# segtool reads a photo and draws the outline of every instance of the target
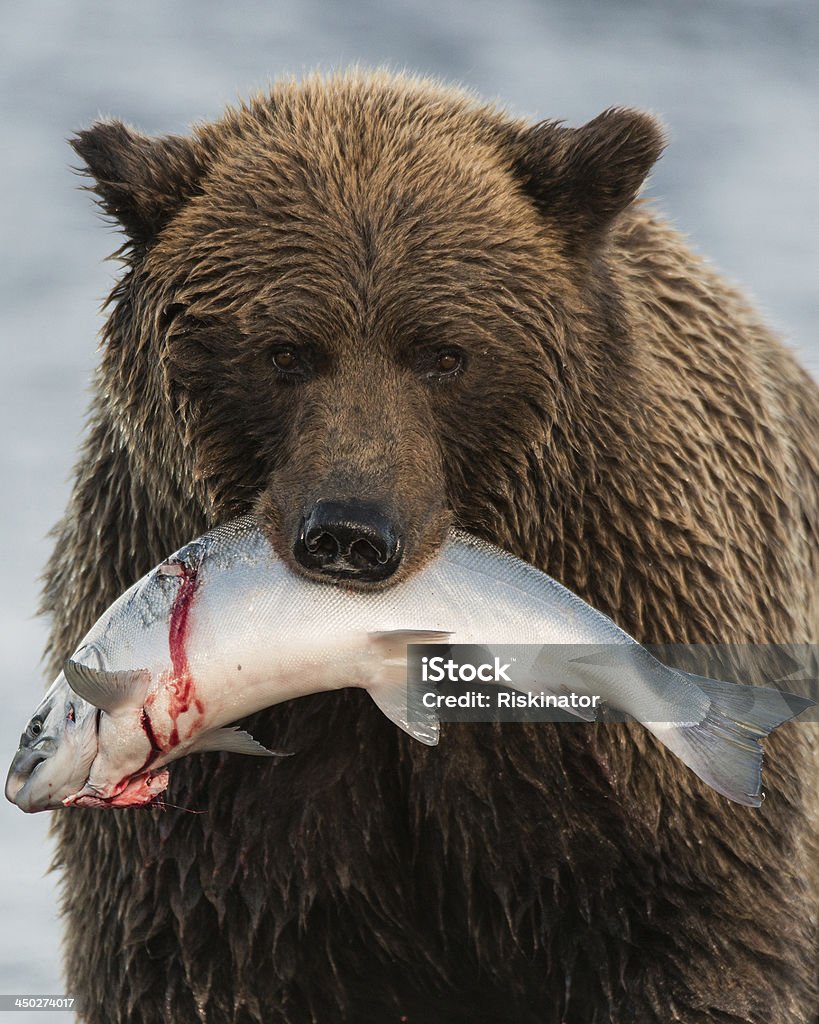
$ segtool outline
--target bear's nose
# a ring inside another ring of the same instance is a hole
[[[294,556],[297,562],[306,568],[333,578],[369,582],[383,580],[394,573],[401,559],[402,544],[393,523],[380,509],[371,504],[353,501],[322,500],[317,502],[302,520],[294,547]]]

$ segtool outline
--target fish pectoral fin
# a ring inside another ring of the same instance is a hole
[[[212,730],[201,734],[188,750],[189,753],[195,753],[215,751],[223,751],[254,756],[292,756],[290,753],[269,750],[256,740],[248,733],[236,726]]]
[[[111,713],[125,706],[138,706],[142,703],[150,681],[150,674],[147,669],[111,671],[95,668],[67,659],[63,667],[64,674],[71,689],[80,697],[101,710]]]
[[[425,690],[420,680],[409,680],[407,670],[407,644],[417,643],[424,644],[446,643],[452,635],[448,632],[429,630],[396,630],[370,633],[369,638],[381,660],[373,680],[367,688],[368,693],[379,708],[392,722],[415,739],[427,745],[437,745],[439,737],[439,721],[435,710],[425,707],[422,700]]]

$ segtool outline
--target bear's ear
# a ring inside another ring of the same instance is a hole
[[[612,107],[581,127],[573,130],[551,121],[538,124],[522,134],[514,168],[525,188],[544,216],[561,220],[578,237],[603,231],[613,218],[633,201],[649,171],[660,155],[665,145],[664,131],[657,120],[642,111]]]
[[[149,242],[190,196],[196,193],[199,180],[205,169],[205,153],[193,139],[176,136],[150,137],[140,133],[117,120],[105,120],[77,133],[69,142],[86,165],[88,175],[95,181],[90,189],[96,193],[105,212],[120,223],[131,240],[138,245]]]

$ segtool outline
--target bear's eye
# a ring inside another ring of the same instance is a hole
[[[435,380],[457,376],[462,369],[465,361],[464,355],[458,348],[446,348],[424,352],[421,356],[419,368],[428,379]]]
[[[430,381],[434,381],[457,377],[465,366],[466,358],[462,350],[456,347],[435,348],[421,344],[415,349],[414,360],[416,373]]]
[[[462,360],[460,354],[452,351],[444,351],[437,354],[435,362],[435,370],[438,374],[445,375],[451,374],[461,366]]]
[[[269,360],[282,382],[291,383],[305,382],[325,372],[328,364],[327,358],[319,346],[311,342],[296,344],[282,343],[271,351],[265,358]]]
[[[274,366],[280,371],[288,373],[300,369],[300,362],[298,354],[292,348],[284,348],[275,352],[272,357]]]

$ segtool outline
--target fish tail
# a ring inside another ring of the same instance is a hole
[[[796,716],[816,702],[808,698],[773,689],[716,680],[685,673],[686,678],[695,683],[711,699],[710,707],[700,723],[686,726],[649,727],[689,768],[715,790],[733,801],[750,806],[760,806],[762,802],[761,777],[763,750],[760,741],[779,725]]]

